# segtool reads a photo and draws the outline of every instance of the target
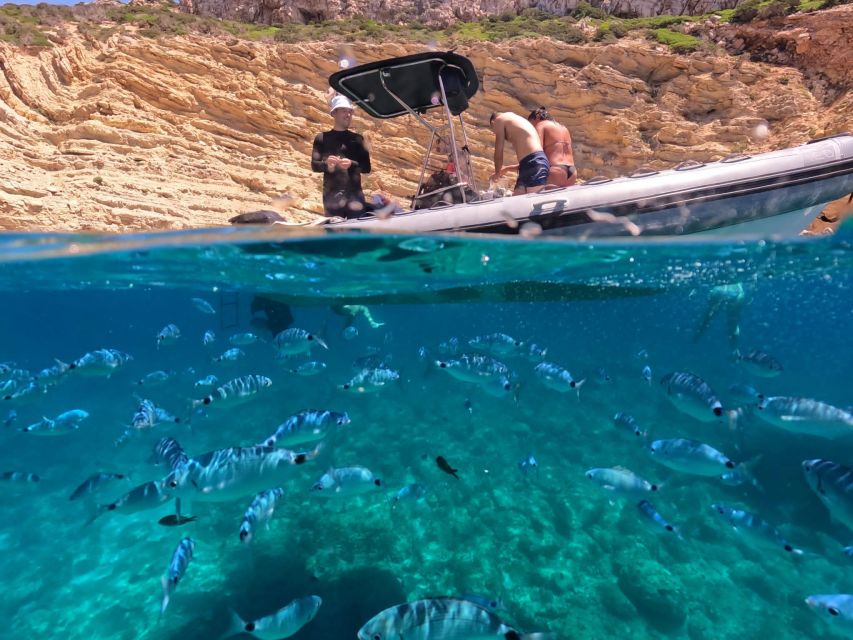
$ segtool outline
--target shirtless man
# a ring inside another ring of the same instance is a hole
[[[550,166],[542,146],[539,135],[533,125],[522,117],[510,112],[493,113],[490,118],[490,127],[496,137],[494,159],[495,172],[490,178],[490,182],[495,180],[511,169],[518,169],[518,176],[513,195],[538,192],[547,182]],[[504,143],[507,139],[511,143],[519,160],[518,165],[503,166]]]
[[[555,121],[543,105],[529,114],[528,119],[535,128],[542,142],[543,149],[547,156],[550,164],[550,170],[547,183],[563,187],[574,185],[577,180],[577,172],[574,162],[572,148],[571,135],[567,128]]]

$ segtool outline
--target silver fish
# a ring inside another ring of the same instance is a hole
[[[760,397],[757,414],[765,422],[790,432],[820,437],[830,439],[853,435],[853,414],[846,410],[813,399],[789,397]]]
[[[674,533],[680,539],[682,539],[678,529],[667,521],[655,508],[651,503],[646,500],[642,500],[637,504],[640,513],[654,525],[662,529],[667,532]]]
[[[526,356],[529,361],[535,363],[541,362],[546,358],[547,354],[547,348],[543,348],[538,345],[532,342],[528,347],[526,352]]]
[[[721,402],[717,398],[714,392],[706,382],[694,374],[686,372],[674,372],[662,377],[661,382],[665,389],[669,400],[680,411],[701,421],[713,421],[722,416],[723,411]]]
[[[493,612],[469,600],[452,597],[436,597],[389,607],[372,618],[358,631],[358,640],[440,640],[486,640],[490,638],[512,640],[551,640],[556,637],[548,633],[524,634],[505,623]]]
[[[136,384],[140,386],[148,386],[148,387],[160,385],[169,380],[174,374],[174,372],[170,372],[159,370],[147,374],[140,379],[136,381]]]
[[[398,381],[400,377],[398,372],[394,370],[386,368],[379,368],[375,369],[366,369],[358,373],[349,381],[339,387],[344,390],[351,390],[358,393],[364,393],[375,392],[384,388],[389,384]]]
[[[331,468],[311,487],[311,495],[321,497],[329,498],[346,497],[368,493],[383,488],[383,483],[368,468],[355,466],[342,468]]]
[[[91,376],[104,376],[108,377],[134,359],[129,354],[113,349],[98,349],[98,350],[86,353],[69,365],[69,369],[75,371],[78,375]]]
[[[164,463],[173,471],[184,467],[188,463],[189,458],[180,444],[177,440],[171,437],[163,437],[155,444],[151,460],[151,462],[158,465]]]
[[[273,343],[277,351],[279,356],[283,357],[301,354],[309,352],[313,347],[318,345],[327,350],[328,348],[327,344],[317,336],[303,329],[291,327],[277,334],[273,339]]]
[[[586,477],[602,488],[616,495],[621,495],[634,498],[658,491],[659,487],[638,476],[630,470],[623,467],[614,467],[612,468],[594,468],[586,471]]]
[[[640,373],[642,377],[650,386],[653,375],[651,367],[649,365],[645,365]]]
[[[47,387],[40,385],[38,382],[32,381],[27,384],[14,390],[14,391],[3,396],[3,399],[12,401],[21,400],[33,400],[40,394],[46,394],[48,390]]]
[[[173,593],[179,582],[184,576],[189,564],[193,557],[195,543],[191,538],[185,537],[180,542],[174,551],[172,555],[166,575],[161,580],[164,593],[160,611],[160,617],[164,614]]]
[[[477,351],[481,351],[499,357],[505,357],[513,355],[523,355],[525,346],[524,343],[504,333],[494,333],[486,335],[478,336],[473,338],[468,341],[468,346]]]
[[[251,621],[244,621],[236,612],[231,611],[231,627],[222,637],[222,639],[240,634],[247,634],[262,640],[277,640],[291,637],[312,620],[322,604],[322,599],[318,596],[308,596],[295,600],[273,614]]]
[[[209,395],[199,400],[193,400],[192,404],[193,408],[203,405],[209,405],[215,403],[219,405],[230,405],[237,404],[252,398],[263,390],[272,386],[272,380],[265,376],[254,374],[236,378],[226,382]]]
[[[255,333],[249,332],[244,332],[235,334],[229,337],[229,343],[235,346],[247,346],[257,342],[261,339]]]
[[[206,330],[203,335],[202,342],[205,347],[215,342],[216,336],[214,332],[210,330]]]
[[[341,413],[325,410],[304,410],[287,418],[276,430],[271,436],[265,439],[262,445],[267,447],[282,446],[290,446],[316,442],[324,438],[337,427],[348,425],[351,421],[347,413]]]
[[[439,354],[443,355],[447,355],[454,356],[458,354],[460,347],[458,338],[452,337],[446,341],[439,344],[437,348]]]
[[[41,421],[20,429],[21,432],[42,436],[52,436],[65,435],[74,432],[79,429],[80,423],[89,417],[89,412],[77,409],[65,412],[61,414],[54,419],[43,417]]]
[[[309,452],[297,452],[286,449],[275,449],[257,446],[253,447],[234,447],[219,449],[191,458],[186,465],[173,471],[163,482],[179,497],[206,502],[220,502],[240,499],[257,493],[271,486],[280,486],[291,475],[293,468],[316,458],[322,449],[318,446]]]
[[[853,595],[847,594],[819,594],[808,596],[805,601],[808,607],[822,619],[846,635],[853,633]]]
[[[427,489],[425,485],[418,483],[411,483],[404,486],[395,493],[390,499],[392,508],[396,508],[401,502],[418,502],[423,500],[427,493]]]
[[[40,370],[34,377],[35,381],[45,385],[56,384],[64,378],[64,377],[71,368],[70,364],[67,364],[55,358],[55,363],[53,366]]]
[[[99,506],[87,523],[90,524],[101,515],[108,512],[114,512],[125,515],[142,512],[156,508],[171,500],[173,496],[167,492],[168,487],[162,481],[149,481],[133,488],[113,502]]]
[[[168,324],[158,332],[156,336],[156,341],[157,347],[166,346],[173,344],[180,338],[181,334],[179,328],[174,324]]]
[[[741,366],[749,373],[758,377],[770,378],[779,376],[783,371],[781,363],[775,358],[769,354],[758,350],[752,350],[746,353],[735,350],[734,355],[736,362]]]
[[[510,374],[510,370],[505,364],[487,355],[474,353],[465,353],[454,359],[436,361],[435,365],[448,373],[454,378],[461,381],[477,384],[482,384],[495,379],[507,378]]]
[[[244,514],[239,533],[240,541],[248,544],[252,538],[257,525],[267,522],[273,515],[276,504],[284,495],[284,489],[280,487],[263,491],[256,494]]]
[[[327,367],[326,363],[319,361],[309,361],[299,365],[295,368],[290,370],[291,372],[305,377],[314,376],[323,373]]]
[[[205,387],[210,387],[215,386],[218,382],[218,378],[214,375],[211,374],[202,379],[199,380],[194,383],[194,388]]]
[[[612,419],[614,426],[622,430],[630,433],[639,438],[645,439],[647,435],[646,431],[642,429],[633,416],[623,412],[617,412]]]
[[[219,356],[213,359],[215,363],[216,362],[234,362],[240,359],[246,355],[244,351],[239,348],[235,347],[229,349],[224,352]]]
[[[818,459],[802,461],[802,467],[807,481],[810,487],[827,508],[834,520],[840,522],[853,532],[853,469],[849,467],[828,460]]]
[[[711,505],[712,511],[721,517],[740,533],[751,538],[756,541],[780,548],[796,555],[802,555],[803,551],[795,548],[785,539],[777,529],[755,514],[723,503],[716,503]]]
[[[101,472],[96,472],[83,481],[72,493],[69,497],[69,501],[74,501],[84,497],[89,497],[101,490],[106,483],[116,480],[125,480],[129,477],[124,474],[109,473]]]
[[[708,477],[721,475],[727,469],[734,469],[737,465],[722,453],[709,445],[693,440],[676,438],[676,439],[656,440],[649,445],[649,450],[654,460],[659,463],[674,470],[686,473]]]
[[[572,376],[568,370],[552,362],[541,362],[533,369],[537,376],[546,387],[561,392],[565,392],[570,390],[574,390],[579,393],[580,387],[584,384],[585,380],[576,381]]]
[[[202,298],[195,297],[191,298],[191,302],[196,309],[203,313],[208,315],[212,315],[216,314],[216,311],[210,303],[206,300]]]

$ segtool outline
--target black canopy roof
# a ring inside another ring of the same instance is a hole
[[[387,119],[408,113],[389,93],[385,87],[395,94],[413,110],[420,112],[441,106],[439,84],[439,73],[445,89],[448,105],[454,116],[467,109],[468,99],[475,95],[480,85],[473,64],[465,57],[452,52],[427,52],[369,63],[334,73],[329,79],[331,87],[339,93],[348,97],[373,117]]]

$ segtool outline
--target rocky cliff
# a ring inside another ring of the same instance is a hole
[[[268,24],[294,22],[311,22],[352,17],[363,17],[382,22],[411,22],[416,20],[428,25],[444,27],[456,20],[475,20],[482,17],[504,14],[517,14],[526,9],[539,9],[555,15],[565,15],[577,7],[581,0],[275,0],[180,0],[180,4],[193,13],[249,22],[259,22]],[[610,11],[628,15],[652,16],[665,14],[684,15],[697,15],[735,6],[737,0],[594,0],[594,4]]]
[[[318,213],[320,176],[309,171],[309,156],[313,134],[328,127],[327,76],[337,69],[342,49],[331,42],[285,45],[197,35],[158,40],[120,33],[102,42],[71,33],[60,46],[30,49],[0,44],[0,229],[141,230],[224,224],[235,213],[269,206],[277,195],[288,193],[296,220]],[[790,61],[803,69],[750,61],[747,56],[675,55],[660,45],[628,38],[609,45],[569,45],[546,39],[477,44],[461,48],[483,75],[483,88],[467,114],[478,177],[482,182],[491,170],[492,135],[485,126],[490,111],[526,111],[543,103],[573,131],[581,176],[614,175],[645,165],[663,168],[686,159],[710,160],[734,151],[762,151],[853,128],[850,70],[838,62],[832,34],[853,24],[853,7],[840,7],[814,23],[794,17],[772,33],[795,30],[798,55]],[[358,114],[354,127],[365,133],[373,149],[374,169],[365,186],[400,196],[411,194],[418,175],[425,136],[408,118],[378,123]],[[346,51],[361,62],[419,51],[423,45],[356,45]],[[832,82],[833,92],[811,90],[817,69],[823,82]]]

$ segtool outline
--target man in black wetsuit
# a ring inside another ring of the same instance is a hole
[[[349,130],[353,115],[353,104],[345,96],[336,95],[331,103],[331,113],[334,119],[334,126],[332,130],[318,134],[314,139],[311,165],[314,172],[323,173],[323,199],[326,215],[348,218],[358,218],[372,211],[373,207],[366,203],[361,184],[361,175],[371,172],[370,157],[362,136]]]

